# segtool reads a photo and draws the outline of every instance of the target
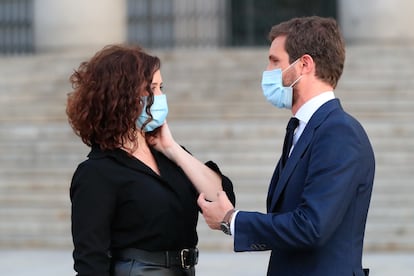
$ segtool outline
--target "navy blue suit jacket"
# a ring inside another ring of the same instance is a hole
[[[292,151],[284,169],[280,169],[279,161],[271,181],[267,201],[267,214],[240,211],[235,220],[234,251],[253,251],[272,250],[267,275],[346,276],[364,276],[361,261],[362,257],[364,233],[373,184],[375,165],[374,154],[368,138],[362,126],[352,117],[343,110],[338,99],[333,99],[322,105],[312,116]]]

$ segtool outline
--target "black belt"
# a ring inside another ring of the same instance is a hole
[[[113,252],[113,257],[116,259],[131,259],[153,265],[163,266],[167,267],[174,266],[179,266],[184,269],[187,269],[194,266],[198,263],[198,248],[184,249],[177,251],[160,251],[154,252],[131,248],[129,248],[124,250]]]

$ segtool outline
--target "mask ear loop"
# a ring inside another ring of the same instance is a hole
[[[282,74],[293,66],[301,59],[299,58],[296,60],[285,69],[282,72]],[[293,88],[293,87],[302,77],[302,75],[298,77],[289,87]]]
[[[302,77],[302,75],[298,77],[290,86],[291,87],[293,87]]]
[[[296,60],[286,68],[283,70],[282,69],[282,73],[288,70],[297,63],[300,59],[299,57],[297,60]]]

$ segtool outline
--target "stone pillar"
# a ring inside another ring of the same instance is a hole
[[[366,42],[370,43],[375,42],[414,42],[413,19],[414,1],[410,0],[338,0],[339,19],[344,35],[348,42]]]
[[[35,49],[39,52],[47,51],[74,50],[91,49],[95,50],[108,44],[117,43],[123,43],[126,39],[126,0],[34,0],[34,7]]]

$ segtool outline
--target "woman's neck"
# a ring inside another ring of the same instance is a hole
[[[159,175],[160,173],[157,162],[156,161],[151,151],[150,147],[146,141],[145,134],[141,133],[137,133],[137,141],[136,145],[138,146],[133,147],[132,143],[123,149],[127,151],[136,158],[142,162],[150,168],[157,174]]]

